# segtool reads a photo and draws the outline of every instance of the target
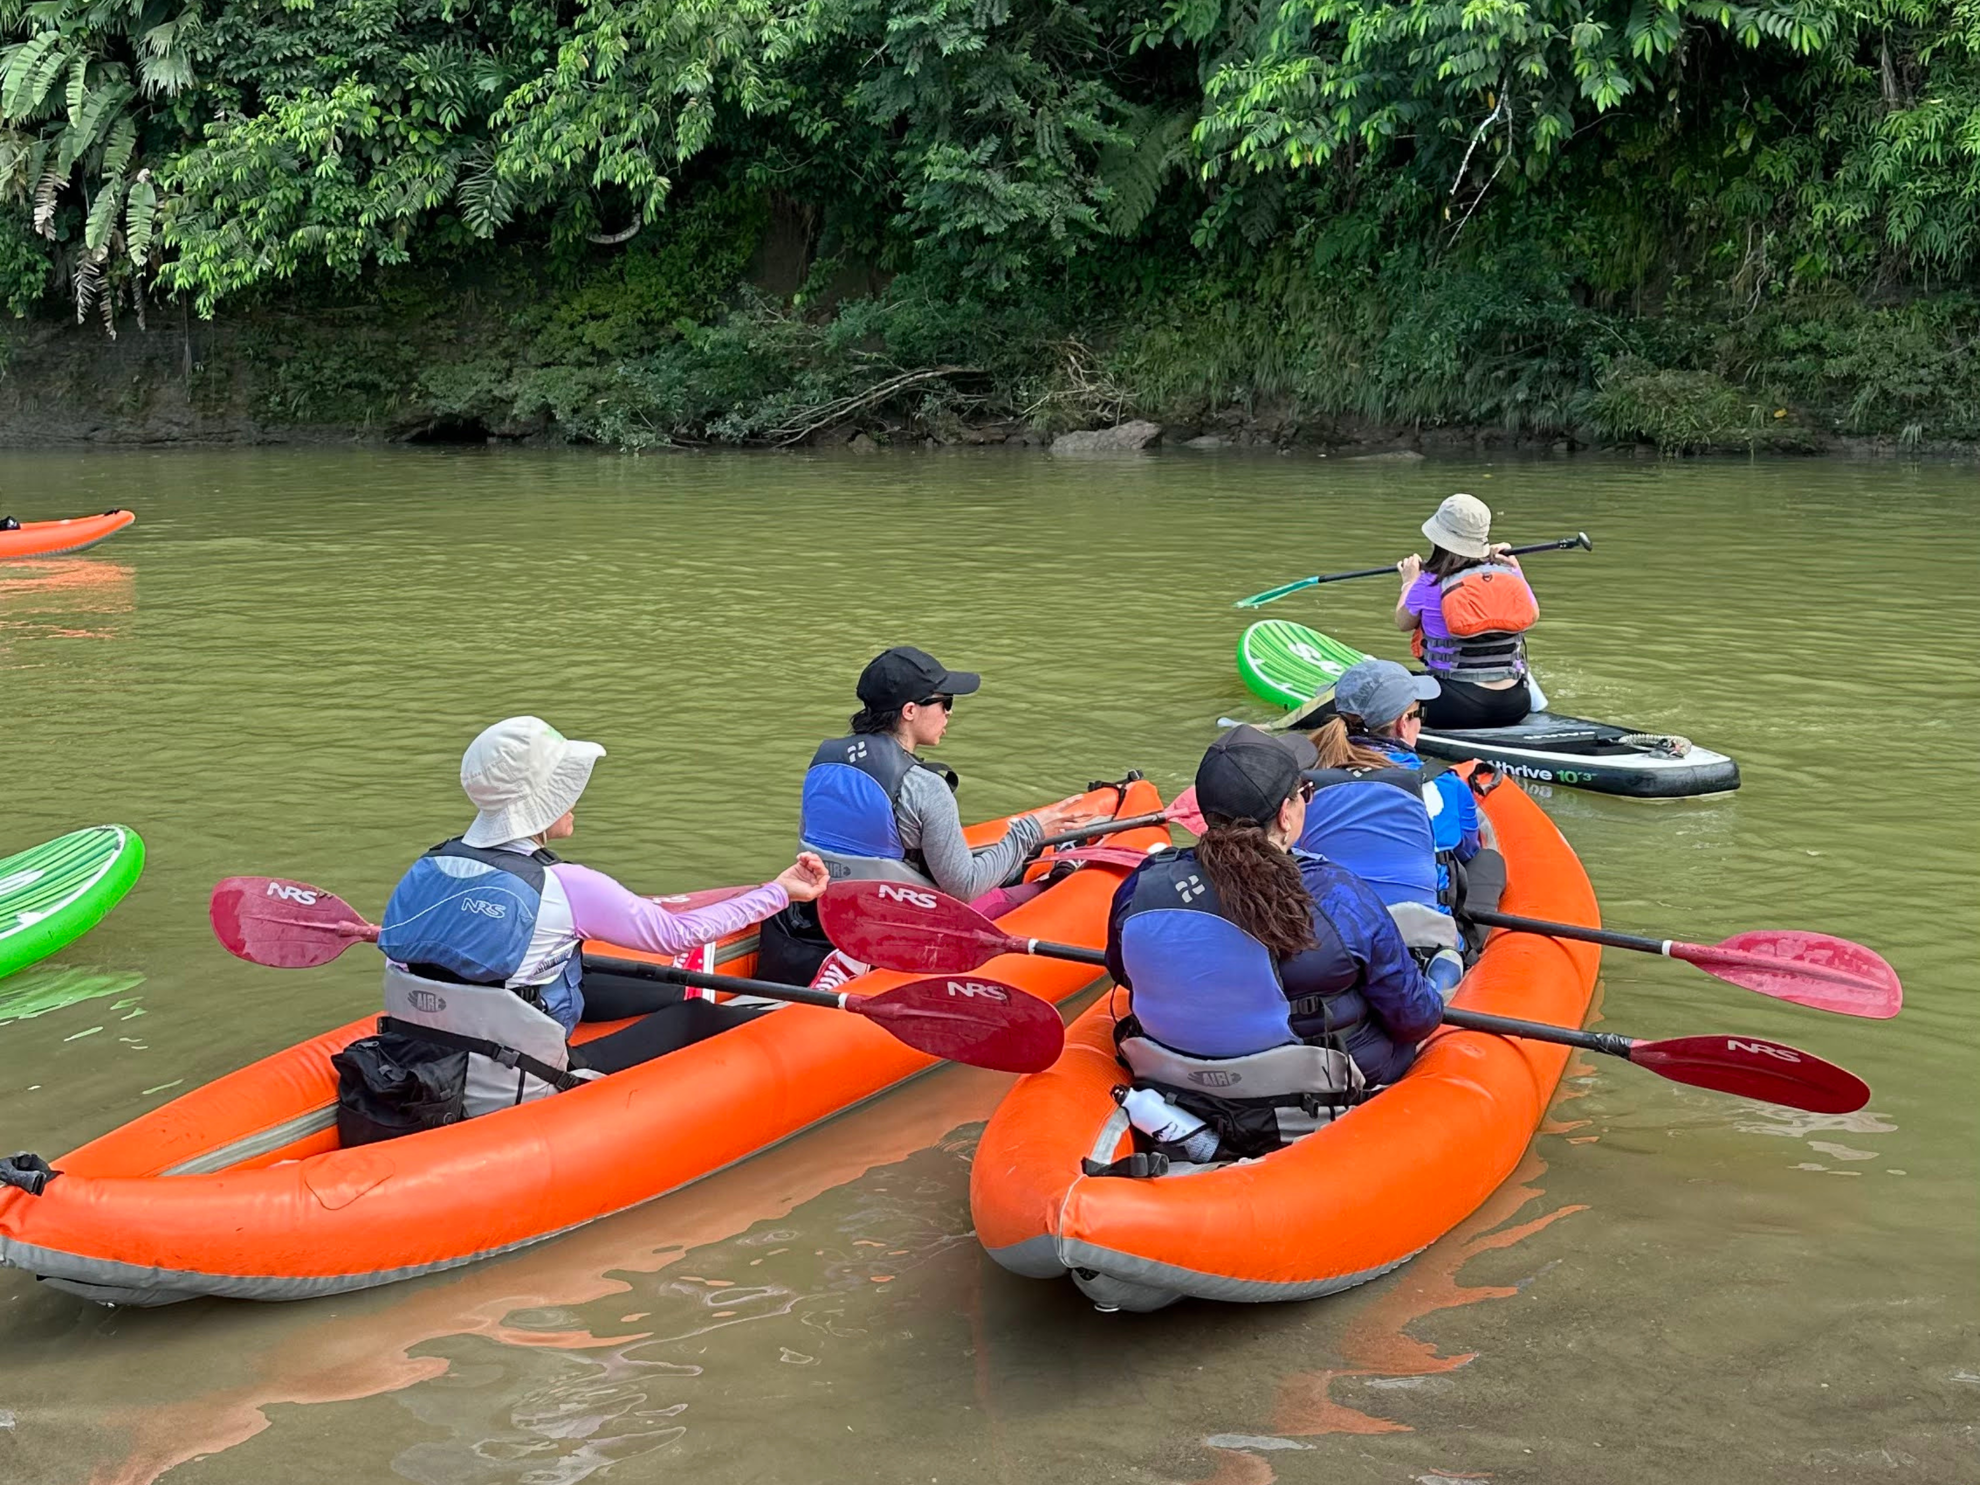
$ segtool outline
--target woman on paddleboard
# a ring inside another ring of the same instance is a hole
[[[1437,732],[1517,725],[1532,710],[1524,636],[1537,618],[1537,600],[1507,544],[1489,542],[1490,510],[1473,496],[1461,492],[1446,499],[1421,529],[1433,545],[1427,559],[1413,553],[1397,564],[1403,583],[1395,611],[1396,627],[1412,635],[1412,650],[1439,683],[1439,693],[1424,703],[1423,723]]]
[[[1457,942],[1450,918],[1461,884],[1475,865],[1480,891],[1488,891],[1487,879],[1503,884],[1503,869],[1489,838],[1490,829],[1464,776],[1448,771],[1427,778],[1415,745],[1422,728],[1424,706],[1439,697],[1440,682],[1387,660],[1366,658],[1343,671],[1333,690],[1333,716],[1312,736],[1319,762],[1306,776],[1316,789],[1298,845],[1344,866],[1369,883],[1398,918],[1412,947],[1441,947]],[[1412,903],[1436,911],[1440,920],[1431,924],[1404,906]]]
[[[1153,856],[1121,884],[1112,904],[1106,953],[1109,974],[1129,992],[1138,1032],[1185,1059],[1238,1059],[1304,1042],[1344,1048],[1369,1087],[1392,1082],[1411,1066],[1418,1042],[1439,1024],[1444,1000],[1462,973],[1456,954],[1445,953],[1429,977],[1417,964],[1380,896],[1345,867],[1296,848],[1313,790],[1302,772],[1319,762],[1312,744],[1300,735],[1276,737],[1245,725],[1225,734],[1207,751],[1194,780],[1207,829],[1194,847]],[[1214,1078],[1198,1086],[1232,1086]]]
[[[821,895],[829,879],[822,861],[808,852],[772,881],[711,905],[678,914],[633,893],[602,872],[560,860],[546,845],[573,834],[575,807],[604,748],[567,739],[540,718],[523,716],[493,724],[468,746],[461,765],[461,784],[478,813],[464,834],[430,850],[403,877],[389,900],[378,943],[385,956],[386,1032],[469,1053],[465,1112],[470,1116],[550,1094],[584,1077],[619,1071],[692,1043],[762,1013],[684,997],[678,988],[583,976],[580,953],[586,938],[667,955],[682,954]],[[630,1027],[572,1048],[567,1040],[580,1021],[610,1021],[640,1016]]]
[[[1016,880],[1045,837],[1076,827],[1087,820],[1075,796],[1014,820],[1001,841],[973,851],[962,832],[954,770],[919,757],[919,750],[939,744],[947,732],[955,699],[979,690],[980,674],[950,671],[926,651],[904,646],[888,650],[866,665],[855,688],[862,709],[850,719],[850,735],[821,742],[804,777],[799,835],[801,846],[823,859],[833,879],[899,881],[936,887],[995,918],[1036,889],[1003,886]],[[758,975],[790,984],[811,984],[833,951],[813,909],[801,902],[764,925]],[[836,965],[839,979],[858,967],[846,960]]]

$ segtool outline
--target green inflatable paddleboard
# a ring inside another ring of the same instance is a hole
[[[142,870],[146,850],[138,834],[120,825],[102,825],[79,830],[0,861],[0,977],[10,974],[56,952],[94,927],[129,890]]]
[[[1365,657],[1363,653],[1304,625],[1281,619],[1256,622],[1244,631],[1238,644],[1237,667],[1248,689],[1261,698],[1287,708],[1299,708],[1328,691],[1347,668]]]

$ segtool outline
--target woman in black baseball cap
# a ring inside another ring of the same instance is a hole
[[[1110,974],[1132,994],[1133,1013],[1142,1033],[1185,1057],[1227,1060],[1302,1041],[1327,1041],[1345,1047],[1369,1085],[1388,1083],[1408,1068],[1418,1042],[1440,1022],[1443,997],[1413,959],[1383,902],[1367,884],[1340,866],[1296,848],[1312,787],[1302,773],[1318,760],[1309,740],[1241,726],[1218,739],[1205,754],[1194,781],[1208,828],[1195,847],[1153,857],[1122,884],[1112,904],[1107,952]]]
[[[1075,796],[1014,820],[1001,841],[973,852],[963,835],[952,770],[920,759],[917,750],[939,744],[947,730],[956,698],[979,690],[980,674],[949,669],[926,651],[901,645],[881,653],[863,669],[855,689],[862,708],[850,720],[850,735],[821,743],[806,772],[801,803],[800,838],[825,860],[833,879],[883,879],[931,885],[966,901],[976,901],[1019,874],[1043,838],[1085,822]],[[758,973],[790,983],[810,983],[832,948],[809,904],[797,904],[763,926]]]

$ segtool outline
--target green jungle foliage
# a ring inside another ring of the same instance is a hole
[[[0,293],[16,315],[64,301],[79,318],[185,295],[199,314],[362,303],[386,318],[444,321],[472,300],[500,332],[413,378],[460,416],[551,417],[570,434],[639,444],[689,438],[779,441],[832,416],[995,412],[1054,426],[1136,411],[1179,418],[1272,400],[1302,419],[1344,415],[1596,432],[1668,447],[1789,447],[1813,430],[1980,437],[1980,0],[1282,0],[169,0],[0,0]],[[804,287],[771,297],[747,289],[781,233]]]

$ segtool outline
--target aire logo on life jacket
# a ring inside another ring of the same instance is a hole
[[[420,988],[416,988],[407,992],[407,1000],[418,1010],[430,1013],[442,1012],[447,1006],[447,1000],[436,992]]]
[[[976,982],[949,980],[945,991],[948,995],[975,999],[980,998],[1006,1003],[1010,998],[1000,986]]]
[[[477,914],[493,919],[499,920],[506,917],[506,907],[501,904],[466,896],[462,901],[462,911]]]
[[[1229,1087],[1242,1082],[1242,1075],[1234,1072],[1213,1070],[1203,1070],[1187,1073],[1188,1081],[1206,1087]]]
[[[876,896],[883,900],[903,903],[924,910],[934,910],[938,905],[936,897],[930,893],[903,886],[898,886],[882,883],[876,890]]]
[[[1743,1052],[1749,1054],[1761,1053],[1782,1061],[1799,1063],[1801,1057],[1788,1048],[1763,1043],[1740,1041],[1728,1037],[1725,1048],[1729,1052]]]
[[[314,905],[319,895],[316,891],[296,885],[272,881],[266,886],[266,895],[279,900],[291,901],[304,905]]]

